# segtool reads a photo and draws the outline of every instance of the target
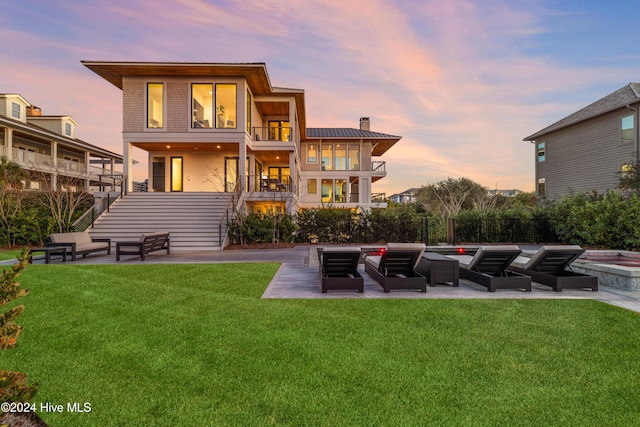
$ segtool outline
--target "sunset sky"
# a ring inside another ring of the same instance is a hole
[[[122,154],[122,118],[121,91],[81,65],[80,61],[265,62],[273,86],[305,89],[308,127],[358,127],[359,116],[371,117],[371,130],[404,136],[381,160],[387,161],[387,177],[374,185],[373,191],[391,194],[452,177],[468,177],[490,188],[534,190],[534,147],[521,139],[631,82],[640,82],[640,32],[637,27],[638,1],[514,0],[241,0],[32,0],[28,1],[0,0],[0,93],[18,93],[49,115],[71,115],[79,124],[75,137]],[[136,180],[146,178],[145,165],[134,166]],[[136,152],[137,159],[146,161],[146,152]]]

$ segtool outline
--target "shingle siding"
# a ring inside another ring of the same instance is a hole
[[[632,160],[635,149],[635,143],[620,143],[620,118],[632,112],[626,109],[619,109],[613,112],[564,128],[541,137],[535,143],[546,142],[546,161],[536,163],[536,181],[540,178],[546,178],[546,196],[555,199],[572,192],[590,192],[594,190],[600,193],[616,188],[619,180],[619,173],[622,164]]]
[[[140,132],[144,130],[145,124],[146,107],[145,106],[146,97],[145,90],[145,83],[142,81],[133,81],[124,79],[123,82],[123,87],[122,91],[123,95],[123,132]]]

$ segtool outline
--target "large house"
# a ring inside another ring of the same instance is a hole
[[[43,115],[41,109],[31,104],[19,94],[0,94],[0,155],[17,164],[26,171],[28,177],[24,182],[24,188],[30,190],[43,190],[46,186],[55,190],[61,182],[64,190],[75,191],[98,189],[101,185],[113,183],[114,176],[121,176],[122,172],[117,170],[122,162],[122,156],[75,138],[76,121],[70,116],[66,115],[59,116]]]
[[[640,83],[630,83],[629,84],[582,109],[523,139],[533,143],[535,148],[535,161],[536,187],[538,195],[556,199],[573,192],[590,192],[595,190],[600,193],[616,188],[627,164],[638,161],[638,156],[640,152],[638,132],[640,101]]]
[[[133,146],[148,152],[149,172],[148,192],[222,192],[239,194],[246,207],[253,210],[278,209],[292,212],[298,209],[328,206],[365,209],[386,207],[385,199],[372,193],[372,184],[386,175],[385,163],[378,159],[402,137],[370,131],[369,118],[361,118],[358,128],[306,128],[305,94],[303,90],[271,86],[265,63],[167,63],[82,61],[84,65],[121,90],[123,98],[123,137],[124,175],[131,174]]]

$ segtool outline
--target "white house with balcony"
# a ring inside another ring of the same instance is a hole
[[[340,128],[306,128],[305,90],[272,86],[265,63],[166,63],[81,61],[85,66],[121,90],[123,95],[123,147],[125,176],[131,172],[133,146],[148,152],[149,174],[148,192],[204,192],[237,193],[247,209],[259,210],[275,208],[292,212],[298,209],[328,206],[367,209],[387,206],[383,198],[373,194],[373,183],[386,176],[385,162],[378,159],[402,137],[370,131],[370,119],[362,118],[358,129]]]
[[[31,104],[19,94],[0,94],[0,155],[17,164],[29,174],[24,183],[24,188],[30,190],[41,190],[46,183],[55,190],[62,181],[68,191],[92,190],[113,183],[115,179],[122,176],[121,166],[122,156],[75,138],[76,121],[70,116],[66,115],[61,116],[43,115],[41,109]]]

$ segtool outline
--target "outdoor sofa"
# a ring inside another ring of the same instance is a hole
[[[358,270],[358,265],[362,250],[358,247],[332,247],[323,249],[321,257],[321,282],[322,293],[326,293],[329,290],[356,290],[360,293],[364,293],[364,281]]]
[[[92,238],[87,231],[83,232],[55,233],[50,235],[49,240],[51,240],[45,244],[50,247],[54,246],[67,248],[67,254],[71,254],[71,258],[74,262],[79,254],[85,257],[89,253],[105,251],[109,255],[111,252],[111,239],[97,238]]]
[[[515,259],[509,268],[513,271],[528,275],[536,282],[543,285],[551,287],[554,291],[559,292],[565,289],[580,289],[589,288],[593,291],[598,291],[598,277],[587,275],[571,271],[571,263],[586,251],[578,245],[559,245],[557,246],[543,246],[535,252],[531,258],[527,258],[521,256]]]
[[[426,278],[414,270],[426,248],[425,244],[404,243],[389,243],[382,250],[380,255],[368,255],[365,259],[365,270],[370,277],[383,287],[385,293],[389,293],[391,289],[417,289],[422,292],[426,292]]]
[[[503,245],[499,246],[480,246],[476,253],[472,256],[468,255],[446,255],[459,261],[459,266],[460,278],[467,279],[483,286],[490,292],[495,292],[496,289],[522,289],[529,292],[531,291],[531,277],[514,271],[510,270],[509,266],[522,252],[518,246],[512,245]]]

